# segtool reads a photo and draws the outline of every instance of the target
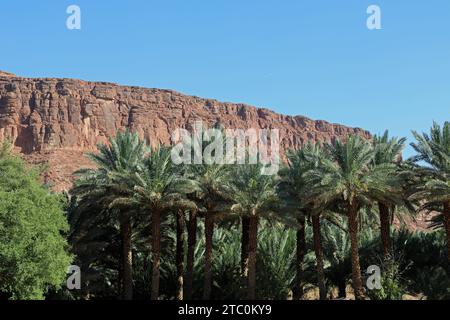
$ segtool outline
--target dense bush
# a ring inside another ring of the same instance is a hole
[[[68,232],[68,226],[63,209],[63,199],[58,195],[51,193],[38,182],[38,172],[26,167],[22,160],[9,154],[3,154],[0,159],[0,295],[12,299],[42,299],[49,288],[59,288],[66,278],[66,271],[72,260],[67,251],[68,245],[62,234]]]

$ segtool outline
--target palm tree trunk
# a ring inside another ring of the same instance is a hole
[[[184,210],[177,210],[176,237],[176,257],[177,279],[177,287],[176,300],[183,300],[183,291],[184,269]]]
[[[121,299],[125,299],[124,289],[123,282],[123,278],[124,260],[123,247],[122,245],[120,252],[120,261],[118,271],[118,292],[121,297]],[[122,226],[120,226],[121,229],[122,230]],[[122,231],[121,230],[121,232],[122,235]]]
[[[299,228],[296,233],[296,280],[294,296],[294,300],[300,300],[303,295],[303,263],[306,250],[305,229],[305,220],[304,216],[300,216],[297,220],[299,224]]]
[[[122,275],[123,300],[132,300],[133,294],[132,269],[132,255],[131,236],[132,234],[131,221],[129,217],[123,220],[120,226],[122,238]]]
[[[450,202],[446,202],[445,204],[444,202],[444,213],[443,211],[444,217],[444,225],[446,233],[447,239],[447,250],[449,266],[450,266]]]
[[[352,283],[354,290],[356,300],[364,300],[364,295],[362,281],[362,277],[360,268],[359,255],[358,225],[358,211],[357,204],[354,202],[348,204],[348,223],[349,233],[351,244],[351,254],[352,276]]]
[[[390,224],[391,226],[390,213],[389,206],[383,203],[379,202],[378,204],[379,208],[380,222],[380,229],[382,244],[383,253],[384,259],[388,259],[390,255],[391,242],[390,235]]]
[[[152,238],[152,272],[151,295],[151,300],[158,300],[159,296],[160,271],[160,265],[161,243],[161,214],[159,210],[154,210],[151,218]]]
[[[244,291],[248,286],[248,267],[249,259],[248,255],[249,249],[249,231],[250,221],[248,217],[244,216],[241,219],[242,228],[241,243],[241,287]]]
[[[248,291],[247,298],[250,300],[256,300],[256,269],[257,249],[257,245],[258,223],[259,219],[257,215],[253,215],[250,219],[249,224],[249,231],[248,254]]]
[[[326,288],[325,283],[325,277],[324,270],[323,255],[321,235],[320,218],[320,214],[314,214],[312,216],[313,236],[314,248],[316,259],[316,268],[317,272],[318,284],[320,295],[320,300],[325,300],[327,296]]]
[[[196,243],[197,227],[197,213],[194,209],[189,212],[188,236],[188,244],[187,261],[186,284],[186,299],[191,301],[193,293],[193,285],[194,263],[195,247]]]
[[[211,296],[212,284],[212,247],[214,227],[214,221],[211,213],[207,211],[205,218],[205,265],[204,276],[203,299],[205,300],[209,300]]]

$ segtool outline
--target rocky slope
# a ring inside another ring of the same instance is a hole
[[[99,82],[92,82],[70,79],[40,78],[24,78],[0,71],[0,140],[10,139],[18,151],[31,163],[48,163],[49,171],[45,179],[54,185],[55,190],[62,190],[70,187],[73,171],[81,167],[92,166],[83,155],[84,151],[95,150],[96,144],[104,142],[118,130],[129,128],[138,132],[140,136],[154,145],[160,143],[171,144],[171,134],[175,129],[184,128],[190,129],[194,120],[201,120],[210,127],[219,122],[224,128],[255,128],[280,129],[281,150],[298,147],[309,140],[329,141],[355,133],[370,138],[370,133],[361,129],[348,127],[323,121],[315,121],[302,116],[290,116],[278,114],[270,110],[247,105],[221,102],[214,100],[184,95],[170,90],[150,89]]]

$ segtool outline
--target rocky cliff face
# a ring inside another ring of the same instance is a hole
[[[95,150],[96,144],[106,142],[107,137],[114,135],[116,131],[128,128],[136,131],[143,138],[155,145],[159,143],[171,144],[171,134],[175,129],[184,128],[190,129],[194,121],[201,120],[209,126],[219,123],[226,128],[247,128],[280,129],[281,150],[298,147],[310,140],[330,141],[337,138],[344,138],[348,135],[356,133],[369,138],[369,132],[323,121],[315,121],[302,116],[289,116],[278,114],[270,110],[246,105],[220,102],[215,100],[183,95],[174,91],[125,86],[100,82],[91,82],[69,79],[39,78],[24,78],[0,71],[0,141],[8,138],[30,163],[48,163],[50,168],[46,179],[55,186],[56,191],[70,187],[72,172],[80,167],[92,165],[83,156],[84,151]]]

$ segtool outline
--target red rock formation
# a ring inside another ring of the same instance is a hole
[[[39,78],[22,78],[8,73],[0,72],[0,141],[9,138],[30,163],[48,163],[50,169],[47,178],[55,184],[55,189],[59,190],[70,187],[72,172],[80,167],[92,165],[83,157],[83,152],[95,149],[96,144],[104,142],[118,130],[129,128],[138,132],[139,136],[154,144],[171,144],[171,133],[178,128],[190,129],[193,122],[198,119],[211,126],[219,122],[224,128],[255,128],[280,129],[281,151],[291,148],[295,148],[310,140],[330,141],[336,138],[344,138],[349,134],[359,134],[365,137],[370,137],[369,132],[323,121],[315,121],[302,116],[290,116],[278,114],[270,110],[246,105],[220,102],[215,100],[183,95],[174,91],[125,86],[100,82],[91,82],[69,79]]]

